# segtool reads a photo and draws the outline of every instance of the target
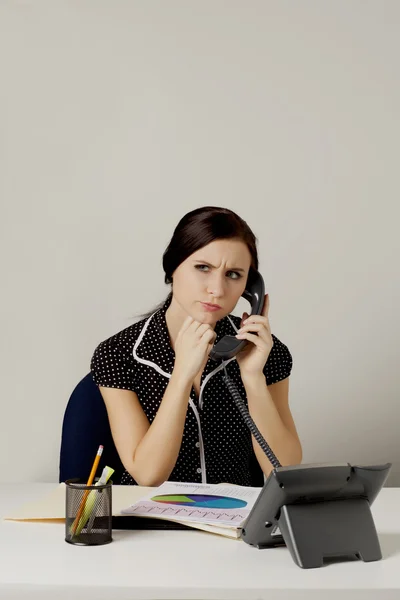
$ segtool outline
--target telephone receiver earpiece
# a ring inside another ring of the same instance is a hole
[[[225,335],[211,350],[209,356],[213,360],[226,360],[232,358],[241,351],[248,342],[247,340],[239,340],[235,337],[230,335]],[[257,314],[261,314],[263,308],[265,292],[265,287],[263,279],[260,273],[257,271],[250,286],[244,290],[242,296],[251,304],[251,315]]]

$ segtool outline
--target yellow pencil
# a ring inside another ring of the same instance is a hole
[[[103,446],[100,445],[97,452],[90,474],[86,485],[91,486],[93,482],[103,450]],[[83,512],[86,500],[91,490],[86,490],[83,497],[76,517],[71,527],[72,535],[74,535],[80,519],[82,512]]]

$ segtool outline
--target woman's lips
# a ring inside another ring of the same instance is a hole
[[[219,310],[222,308],[218,305],[210,304],[202,302],[201,303],[202,305],[206,311],[214,312]]]

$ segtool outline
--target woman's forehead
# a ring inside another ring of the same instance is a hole
[[[221,239],[209,243],[192,254],[189,258],[194,259],[200,258],[212,262],[212,260],[217,261],[242,262],[235,266],[244,268],[249,266],[251,261],[251,255],[246,243],[238,239]]]

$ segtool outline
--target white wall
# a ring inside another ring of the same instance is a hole
[[[388,485],[400,485],[399,306],[398,228],[400,109],[400,3],[395,0],[276,1],[181,0],[29,2],[7,0],[0,3],[0,131],[1,259],[0,361],[1,367],[0,480],[6,481],[57,481],[61,420],[70,391],[88,371],[92,351],[100,341],[132,323],[135,316],[161,301],[168,291],[162,280],[161,255],[178,220],[190,209],[208,204],[230,207],[246,219],[258,237],[261,267],[270,294],[272,331],[290,347],[294,360],[290,393],[291,406],[304,447],[304,462],[394,463]]]

